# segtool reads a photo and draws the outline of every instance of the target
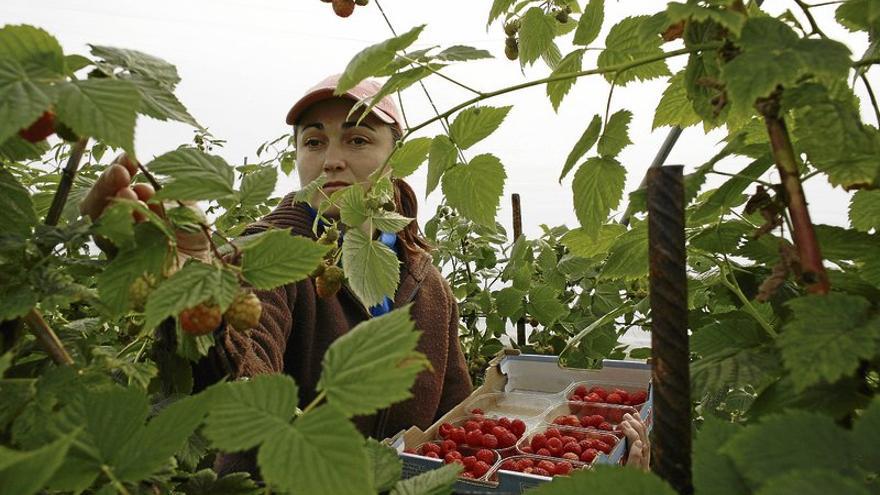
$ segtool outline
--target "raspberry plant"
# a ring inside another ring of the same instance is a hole
[[[722,0],[671,2],[654,15],[625,18],[611,27],[603,43],[594,46],[604,23],[604,1],[493,0],[488,19],[508,57],[527,67],[543,60],[551,74],[507,88],[472,90],[474,97],[410,128],[371,186],[337,190],[318,210],[337,204],[343,226],[371,225],[395,233],[411,221],[383,207],[392,199],[390,176],[407,177],[427,161],[429,193],[439,188],[445,203],[426,228],[461,306],[463,344],[476,374],[503,345],[508,324],[525,317],[534,328],[524,350],[557,354],[568,365],[595,366],[604,358],[626,355],[619,339],[630,325],[650,329],[644,190],[629,192],[626,226],[608,219],[622,203],[627,169],[617,158],[630,141],[631,109],[611,107],[593,117],[561,167],[560,180],[573,173],[572,195],[579,226],[547,226],[541,239],[510,239],[495,218],[507,177],[501,156],[469,151],[502,124],[512,107],[491,107],[491,97],[542,84],[554,109],[562,105],[577,77],[602,76],[613,87],[663,77],[669,82],[654,116],[654,125],[725,129],[725,147],[686,177],[690,320],[695,441],[694,484],[697,493],[785,493],[818,486],[823,492],[870,493],[878,489],[880,329],[880,194],[880,136],[876,126],[862,121],[854,85],[867,87],[875,119],[880,117],[868,76],[877,59],[880,12],[874,0],[792,5],[800,14],[768,15],[757,2]],[[189,365],[214,344],[212,335],[194,336],[181,330],[179,314],[207,300],[227,313],[242,289],[267,290],[341,265],[348,285],[368,307],[394,294],[398,281],[397,259],[389,248],[354,229],[341,242],[314,242],[275,230],[230,241],[279,201],[271,196],[279,166],[289,174],[294,156],[289,135],[263,144],[256,154],[275,151],[258,163],[231,166],[210,148],[221,145],[191,116],[173,92],[179,78],[173,65],[138,51],[92,45],[90,57],[66,54],[50,34],[28,25],[0,29],[0,276],[0,373],[0,482],[13,493],[61,492],[118,493],[258,493],[257,482],[239,474],[219,478],[207,467],[214,452],[255,449],[267,490],[299,493],[425,493],[448,490],[457,475],[455,465],[402,482],[395,453],[359,435],[348,419],[404,399],[425,358],[414,351],[417,336],[404,308],[364,323],[333,344],[325,357],[318,399],[299,409],[296,384],[287,376],[262,376],[243,382],[221,383],[194,395]],[[103,168],[108,147],[136,156],[134,125],[139,115],[188,123],[196,129],[196,142],[143,162],[167,207],[164,218],[134,200],[119,200],[95,224],[79,217],[75,206]],[[346,67],[340,92],[369,76],[388,77],[381,94],[399,92],[442,71],[450,63],[485,58],[490,53],[463,46],[412,51],[422,26],[363,50]],[[636,470],[604,469],[559,478],[534,493],[671,493],[664,481]],[[822,178],[851,192],[848,228],[812,224],[801,184]],[[862,55],[829,38],[810,12],[818,8],[834,8],[838,24],[869,35]],[[210,260],[188,259],[177,250],[179,235],[205,235],[214,254]],[[715,190],[702,187],[721,161],[747,156],[751,162]],[[205,201],[213,222],[184,206],[187,201]],[[412,137],[439,120],[447,132],[433,137]],[[672,75],[666,60],[686,57],[686,68]],[[583,67],[588,49],[600,51],[594,67]],[[299,192],[302,199],[320,189],[320,178]],[[114,247],[100,255],[89,239]],[[63,142],[51,146],[43,138],[55,132]],[[232,314],[252,318],[254,312],[233,307]],[[136,285],[148,279],[156,282],[150,291]]]

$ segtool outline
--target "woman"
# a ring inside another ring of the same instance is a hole
[[[267,291],[255,291],[264,306],[259,326],[246,333],[218,329],[215,335],[220,345],[195,368],[197,387],[202,387],[226,375],[239,378],[265,373],[288,373],[299,385],[301,408],[316,396],[315,387],[320,375],[322,358],[329,345],[359,322],[412,302],[411,316],[421,333],[417,350],[427,355],[434,372],[421,372],[412,388],[413,398],[372,416],[353,418],[361,433],[381,439],[414,425],[424,429],[470,394],[472,386],[459,342],[457,304],[445,279],[431,262],[427,243],[421,236],[415,220],[396,236],[372,232],[397,252],[400,263],[400,284],[394,299],[372,308],[365,308],[346,286],[333,297],[319,298],[312,278]],[[297,154],[297,169],[301,185],[307,185],[323,173],[328,178],[324,187],[307,203],[293,203],[294,193],[288,194],[272,212],[243,232],[250,235],[270,228],[290,228],[293,234],[313,238],[315,211],[322,199],[341,187],[368,183],[370,174],[382,166],[402,134],[398,108],[390,97],[383,98],[359,125],[347,117],[355,102],[375,95],[381,85],[375,81],[365,80],[340,97],[333,95],[339,76],[330,76],[306,93],[288,112],[287,123],[294,126]],[[138,168],[124,157],[101,176],[80,208],[96,219],[113,196],[148,201],[154,192],[147,184],[129,185]],[[417,218],[417,199],[412,190],[403,180],[394,180],[396,210],[406,217]],[[635,419],[625,430],[633,442],[631,464],[644,465],[647,441],[642,424]],[[253,455],[222,455],[216,466],[219,473],[256,470]],[[210,255],[204,238],[189,236],[179,238],[179,249],[189,255],[207,259]],[[335,206],[324,213],[327,218],[339,217]]]

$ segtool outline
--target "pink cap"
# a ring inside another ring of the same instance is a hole
[[[334,97],[346,97],[355,101],[361,101],[377,94],[383,85],[374,79],[365,79],[342,95],[333,95],[342,74],[335,74],[326,78],[306,92],[292,107],[288,113],[286,120],[287,124],[294,125],[306,109],[317,102]],[[385,123],[402,128],[400,114],[397,106],[390,95],[384,97],[373,107],[372,112]]]

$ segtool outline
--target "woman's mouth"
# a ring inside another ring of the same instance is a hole
[[[351,184],[345,182],[339,181],[330,181],[332,182],[327,182],[323,187],[324,190],[333,190],[340,189],[346,187],[347,187]]]

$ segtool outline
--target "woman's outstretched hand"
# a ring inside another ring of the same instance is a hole
[[[622,430],[630,444],[630,448],[627,459],[626,465],[646,471],[650,470],[650,440],[646,426],[640,417],[627,413],[623,416],[623,420],[620,425]]]

